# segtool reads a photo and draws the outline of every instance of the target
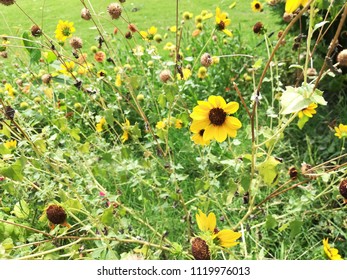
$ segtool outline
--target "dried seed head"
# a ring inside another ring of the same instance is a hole
[[[37,25],[33,25],[31,28],[31,32],[32,36],[36,37],[40,37],[42,35],[42,31],[40,27]]]
[[[191,241],[192,249],[192,253],[195,259],[198,260],[210,260],[210,253],[209,248],[205,241],[202,239],[198,237],[196,237]]]
[[[41,77],[42,82],[46,84],[49,84],[52,78],[53,77],[49,74],[43,74]]]
[[[316,179],[317,176],[314,175],[316,171],[312,170],[312,166],[310,164],[302,163],[301,170],[303,176],[310,179]]]
[[[291,179],[295,180],[297,178],[298,172],[295,166],[293,166],[289,168],[288,173]]]
[[[55,205],[50,205],[46,210],[46,214],[49,221],[54,224],[62,224],[65,222],[66,222],[67,215],[65,211],[61,206]]]
[[[339,191],[342,197],[344,198],[345,202],[347,202],[347,179],[343,179],[345,180],[342,180],[339,187]]]
[[[15,0],[0,0],[0,3],[7,6],[11,5],[15,3]]]
[[[120,3],[125,3],[127,1],[125,0],[119,0]]]
[[[8,58],[8,54],[7,51],[1,51],[0,54],[1,57],[4,58]]]
[[[117,3],[111,3],[107,8],[107,10],[112,19],[117,19],[121,16],[122,10],[121,6]]]
[[[347,67],[347,49],[342,50],[340,53],[339,53],[337,57],[337,61],[338,61],[340,66],[342,66]]]
[[[290,22],[293,18],[293,14],[285,13],[283,15],[283,20],[286,22]]]
[[[78,37],[74,37],[70,39],[70,44],[73,49],[78,49],[82,48],[83,44],[82,39]]]
[[[128,25],[128,29],[133,33],[137,32],[137,28],[136,25],[135,25],[131,23],[131,24]]]
[[[307,71],[307,76],[309,77],[313,77],[317,76],[317,72],[315,68],[308,68]]]
[[[84,8],[82,8],[81,13],[81,18],[85,20],[90,20],[91,18],[91,14],[89,10],[90,9]]]
[[[213,62],[211,55],[208,53],[204,53],[201,57],[200,61],[201,63],[204,67],[209,67]]]
[[[167,69],[166,69],[162,71],[161,72],[159,76],[161,81],[165,83],[171,79],[171,71]]]
[[[125,33],[125,38],[127,39],[131,39],[132,37],[132,33],[129,31]]]
[[[253,27],[253,32],[256,34],[258,34],[262,32],[264,26],[262,22],[257,22]]]

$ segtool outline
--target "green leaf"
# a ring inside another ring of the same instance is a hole
[[[6,177],[16,181],[22,181],[23,177],[23,172],[24,166],[26,162],[25,158],[20,158],[14,163],[8,167],[7,167],[0,169],[0,174]]]
[[[41,51],[37,49],[33,49],[30,53],[30,62],[33,63],[38,63],[41,57]]]
[[[16,203],[12,212],[14,213],[17,218],[23,219],[27,219],[30,213],[30,209],[28,205],[24,200],[20,200],[20,201]]]
[[[113,206],[112,206],[108,207],[108,208],[104,210],[103,214],[101,216],[101,221],[103,224],[111,226],[114,220],[113,210],[114,210]]]
[[[70,136],[74,138],[75,140],[80,141],[80,139],[81,139],[79,135],[80,131],[80,129],[78,128],[73,128],[75,129],[71,129],[69,132]]]
[[[260,68],[261,67],[263,63],[263,59],[261,58],[259,58],[252,66],[252,68],[256,69],[256,70]]]
[[[114,123],[113,111],[112,109],[109,109],[105,110],[105,119],[108,125],[112,126]]]
[[[57,56],[51,51],[50,50],[47,54],[46,60],[48,64],[50,64],[56,60],[57,58]]]
[[[79,144],[78,149],[79,151],[86,154],[89,153],[90,147],[90,143],[88,142],[85,143],[80,145]]]
[[[282,108],[281,114],[289,114],[298,112],[305,108],[307,108],[312,102],[310,99],[306,98],[301,94],[299,93],[297,88],[289,87],[287,87],[285,92],[282,93],[281,100],[280,100]]]
[[[1,155],[10,154],[11,152],[12,151],[8,149],[3,145],[5,144],[1,144],[0,147],[0,153]]]
[[[290,237],[293,238],[298,235],[301,231],[301,230],[303,223],[304,222],[297,220],[292,221],[289,225],[290,230],[291,228]]]
[[[275,228],[277,226],[277,222],[275,218],[271,215],[267,215],[266,220],[266,224],[265,222],[266,229],[270,230],[271,229]]]
[[[259,174],[262,178],[265,184],[269,185],[273,185],[277,183],[278,177],[277,165],[281,162],[274,157],[272,156],[267,159],[267,160],[260,164],[259,164],[258,168]]]
[[[310,118],[308,116],[304,115],[303,116],[302,118],[299,118],[298,122],[297,126],[298,124],[299,129],[302,129],[303,127],[306,123],[307,122],[308,122]]]
[[[40,152],[45,153],[46,151],[46,143],[44,139],[39,138],[37,139],[33,142],[37,148],[38,148]]]
[[[158,97],[158,103],[161,108],[165,108],[166,106],[166,100],[167,102],[165,94],[160,94]]]
[[[64,201],[64,205],[69,211],[74,212],[79,212],[77,211],[83,208],[83,204],[77,199],[70,199],[65,202]]]
[[[2,130],[0,130],[0,133],[8,137],[9,139],[11,136],[11,131],[9,127],[10,127],[10,121],[8,120],[4,122],[8,125],[3,125],[2,128]]]
[[[7,250],[11,250],[14,246],[13,240],[10,238],[6,238],[1,244],[4,249]]]

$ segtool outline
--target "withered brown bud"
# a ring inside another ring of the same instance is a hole
[[[347,49],[342,50],[339,54],[338,53],[337,60],[340,66],[342,66],[347,67]]]
[[[111,3],[107,8],[107,10],[112,19],[117,19],[121,16],[122,10],[121,6],[117,3]]]
[[[316,171],[312,170],[312,166],[309,164],[303,163],[301,167],[301,171],[303,176],[310,179],[315,179],[318,177],[316,176],[315,174],[314,176],[315,172]]]
[[[81,18],[83,18],[85,20],[89,20],[91,19],[91,15],[89,9],[85,8],[84,7],[81,11]]]
[[[31,32],[32,36],[36,37],[40,37],[42,35],[42,31],[40,27],[37,25],[33,25],[31,28]]]
[[[307,71],[307,76],[309,77],[313,77],[317,76],[317,72],[315,68],[308,68]]]
[[[167,69],[166,69],[162,71],[159,76],[161,81],[165,83],[171,79],[171,71]]]
[[[293,166],[289,168],[288,173],[291,179],[295,180],[297,178],[298,172],[295,166]]]
[[[212,63],[213,61],[211,55],[208,53],[204,53],[201,57],[200,61],[203,66],[205,67],[209,67]]]
[[[49,74],[43,74],[41,77],[42,82],[46,84],[49,84],[52,78],[53,77]]]
[[[129,31],[125,33],[125,38],[127,39],[131,39],[132,37],[132,33]]]
[[[134,33],[138,30],[137,29],[136,25],[131,23],[131,24],[128,25],[128,29],[133,33]]]
[[[11,5],[15,3],[15,0],[0,0],[0,3],[7,6]]]
[[[283,15],[283,20],[288,23],[289,22],[293,19],[293,14],[285,13]]]
[[[78,37],[73,37],[69,40],[71,41],[69,42],[72,48],[74,49],[78,49],[82,48],[83,44],[82,39]]]
[[[8,58],[8,54],[7,51],[1,51],[0,54],[1,57],[4,58]]]
[[[344,202],[347,203],[347,179],[343,179],[345,180],[342,180],[339,187],[339,191],[341,195],[344,199]]]
[[[192,253],[195,259],[198,260],[210,260],[210,253],[209,248],[205,241],[202,239],[198,237],[196,237],[191,241],[192,249]]]
[[[46,210],[46,214],[49,221],[54,224],[62,224],[65,222],[66,222],[67,215],[65,211],[61,206],[55,205],[50,205]]]
[[[257,22],[253,27],[253,32],[256,34],[258,34],[262,32],[264,26],[262,22]]]

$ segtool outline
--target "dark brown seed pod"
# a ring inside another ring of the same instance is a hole
[[[210,253],[209,248],[205,241],[202,239],[198,237],[196,237],[191,241],[192,249],[192,253],[195,259],[198,260],[210,260]]]
[[[347,179],[343,179],[345,180],[342,180],[339,187],[339,191],[341,195],[344,199],[344,202],[347,203]]]
[[[288,173],[291,179],[295,180],[296,179],[297,179],[298,172],[295,166],[293,166],[289,168]]]
[[[36,37],[40,37],[42,35],[42,31],[40,27],[37,25],[33,25],[31,28],[31,32],[32,36]]]
[[[54,224],[56,225],[59,224],[64,224],[66,221],[67,215],[65,211],[61,206],[55,205],[50,205],[46,210],[46,214],[49,221]]]

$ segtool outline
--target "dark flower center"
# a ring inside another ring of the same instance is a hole
[[[71,34],[70,28],[68,27],[64,27],[62,31],[62,34],[65,36],[70,36]]]
[[[226,26],[225,25],[224,21],[220,21],[219,25],[218,23],[217,25],[217,29],[221,31],[225,29]]]
[[[256,2],[255,7],[257,10],[261,8],[259,7],[261,7],[259,3],[257,3]]]
[[[205,131],[205,129],[202,129],[199,131],[199,135],[202,137]]]
[[[209,119],[213,125],[221,126],[225,121],[227,115],[224,111],[223,109],[219,108],[213,108],[212,110],[211,108],[209,115]]]

